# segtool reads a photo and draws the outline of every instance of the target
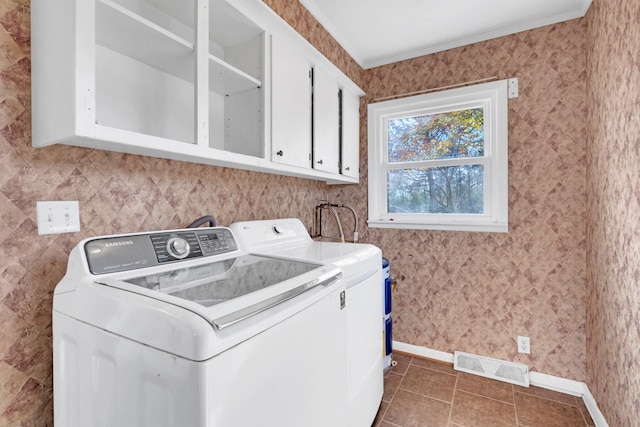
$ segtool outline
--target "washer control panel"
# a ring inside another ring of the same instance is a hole
[[[190,229],[144,234],[117,236],[90,240],[85,243],[85,253],[90,271],[94,274],[103,274],[149,267],[157,265],[200,257],[217,255],[237,250],[236,240],[229,229],[221,227],[214,228]]]
[[[202,252],[199,246],[196,233],[192,232],[172,232],[174,233],[156,234],[150,236],[158,262],[160,263],[202,256]]]

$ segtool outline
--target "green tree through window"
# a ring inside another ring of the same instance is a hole
[[[484,108],[467,109],[428,115],[401,118],[388,121],[388,164],[397,164],[398,167],[387,171],[387,208],[389,213],[461,213],[474,214],[483,213],[484,201],[483,181],[484,169],[482,164],[469,164],[450,166],[440,166],[438,160],[483,157],[485,153],[484,128]],[[411,162],[424,162],[434,161],[432,166],[411,167]]]

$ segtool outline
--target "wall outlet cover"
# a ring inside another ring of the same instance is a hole
[[[529,337],[521,336],[517,336],[518,353],[530,354],[530,339]]]

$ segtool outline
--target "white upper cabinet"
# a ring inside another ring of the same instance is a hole
[[[341,173],[346,176],[357,178],[359,177],[359,136],[360,118],[359,114],[360,100],[359,96],[345,88],[342,91],[342,124],[341,128],[342,132],[341,139]]]
[[[336,175],[340,174],[341,114],[340,86],[335,76],[321,66],[311,64],[311,58],[293,47],[279,37],[273,36],[271,46],[272,69],[271,82],[271,134],[271,158],[273,162],[313,169]],[[359,104],[355,104],[356,111],[347,113],[347,117],[357,117]],[[356,167],[348,176],[358,178],[358,172]],[[351,138],[354,132],[348,131],[346,137]],[[353,103],[349,103],[346,108],[353,108]],[[355,143],[358,144],[356,128]]]
[[[271,146],[271,159],[275,162],[307,168],[311,166],[311,137],[312,133],[311,96],[311,66],[305,56],[281,39],[274,36],[272,41],[271,110],[272,135]]]
[[[321,67],[315,66],[313,70],[313,137],[312,141],[313,149],[313,168],[336,174],[340,173],[339,162],[340,132],[340,91],[337,80],[328,73]]]
[[[358,177],[313,168],[311,164],[311,112],[303,112],[310,104],[311,91],[308,69],[317,62],[322,63],[340,87],[346,85],[362,96],[362,91],[261,1],[249,0],[31,0],[33,146],[40,147],[59,143],[322,180],[332,183],[354,183]],[[272,37],[288,47],[271,46]],[[287,155],[275,156],[279,150]]]

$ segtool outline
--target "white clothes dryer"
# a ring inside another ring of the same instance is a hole
[[[238,239],[239,245],[249,252],[281,257],[288,259],[334,265],[342,270],[342,282],[346,288],[347,356],[348,401],[347,405],[348,423],[350,427],[370,427],[380,406],[383,393],[383,347],[382,314],[383,298],[382,257],[380,249],[370,244],[325,242],[313,241],[299,218],[284,219],[240,222],[232,224],[230,228]]]

